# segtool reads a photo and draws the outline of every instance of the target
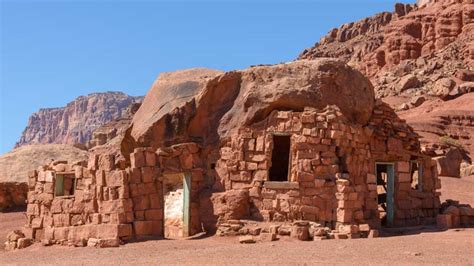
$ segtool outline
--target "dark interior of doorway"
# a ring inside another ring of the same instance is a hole
[[[269,181],[288,181],[288,176],[290,153],[290,145],[291,141],[290,136],[273,136],[272,164],[269,173]]]

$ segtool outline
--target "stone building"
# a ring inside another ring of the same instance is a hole
[[[56,162],[30,173],[27,214],[28,222],[26,230],[28,236],[44,243],[68,243],[74,245],[117,245],[122,241],[152,237],[180,238],[224,228],[237,234],[249,233],[242,221],[267,222],[278,227],[296,222],[295,226],[309,225],[329,229],[326,236],[365,237],[374,229],[420,225],[433,223],[440,207],[439,194],[440,183],[434,162],[421,153],[418,135],[387,105],[375,99],[372,85],[364,76],[341,62],[329,58],[311,61],[300,61],[270,66],[262,66],[224,73],[212,70],[196,69],[161,75],[145,98],[122,142],[113,152],[91,154],[89,161],[72,164]]]

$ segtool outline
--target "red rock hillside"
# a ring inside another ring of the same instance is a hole
[[[423,6],[396,4],[394,13],[384,12],[357,22],[345,24],[337,29],[333,29],[313,47],[303,51],[298,59],[311,59],[321,57],[336,57],[344,60],[370,77],[375,85],[383,85],[384,81],[378,79],[384,72],[393,71],[395,66],[406,64],[405,60],[414,60],[419,59],[415,67],[420,67],[425,64],[435,65],[439,63],[436,57],[436,53],[446,50],[455,49],[452,54],[439,59],[445,61],[457,61],[452,67],[459,71],[464,70],[473,63],[474,55],[473,39],[474,5],[472,0],[444,0],[440,1],[427,1]],[[432,66],[432,71],[446,67],[442,66]],[[454,42],[456,47],[447,47]],[[429,75],[432,73],[418,73],[422,75]],[[459,73],[460,76],[468,75]]]
[[[443,157],[452,147],[460,148],[466,162],[472,163],[474,140],[471,133],[474,131],[472,95],[474,91],[474,0],[427,0],[412,4],[396,4],[393,12],[385,12],[356,22],[344,24],[339,29],[333,29],[314,46],[303,51],[297,59],[312,59],[320,57],[330,57],[339,58],[366,74],[374,85],[377,97],[382,99],[398,111],[404,111],[401,115],[422,136],[421,140],[429,154]]]

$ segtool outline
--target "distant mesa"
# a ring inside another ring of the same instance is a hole
[[[81,96],[69,103],[65,107],[53,108],[43,108],[31,115],[27,125],[15,147],[32,144],[49,144],[53,143],[60,144],[85,144],[92,139],[93,131],[110,122],[121,118],[127,114],[127,109],[134,103],[141,102],[142,97],[136,97],[130,96],[122,92],[106,92],[102,93],[92,93],[86,96]]]

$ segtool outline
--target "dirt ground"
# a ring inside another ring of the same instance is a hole
[[[36,244],[26,249],[7,252],[0,248],[0,265],[21,264],[65,264],[72,265],[95,264],[195,264],[199,265],[236,264],[308,264],[321,263],[333,265],[348,264],[375,264],[379,265],[410,264],[474,265],[474,228],[454,229],[442,232],[433,232],[433,228],[428,228],[421,231],[413,231],[404,235],[371,239],[331,240],[304,242],[285,239],[269,243],[239,244],[236,238],[211,237],[197,240],[158,240],[127,244],[118,248],[101,249],[93,248],[79,248],[55,246],[46,247]],[[451,198],[474,205],[474,176],[461,179],[442,177],[442,199]],[[0,213],[0,241],[3,243],[8,232],[24,224],[25,218],[22,212],[14,213]]]
[[[3,251],[4,247],[4,242],[6,241],[6,237],[9,232],[16,229],[20,229],[26,222],[26,217],[24,213],[25,212],[11,212],[9,213],[0,213],[0,251]]]
[[[119,248],[99,249],[95,248],[45,247],[37,244],[26,249],[9,252],[0,251],[0,264],[4,265],[17,264],[64,264],[72,265],[99,264],[115,265],[120,264],[191,264],[195,265],[250,264],[312,264],[316,263],[333,264],[375,264],[379,265],[398,264],[427,264],[460,265],[474,265],[474,228],[432,233],[428,232],[412,235],[371,239],[337,240],[329,240],[305,242],[289,240],[254,244],[238,244],[236,238],[226,238],[214,237],[197,240],[159,240],[128,244]]]
[[[441,189],[441,203],[447,199],[452,199],[460,201],[460,203],[465,203],[469,204],[474,208],[474,175],[461,178],[446,177],[440,176],[442,188]]]

